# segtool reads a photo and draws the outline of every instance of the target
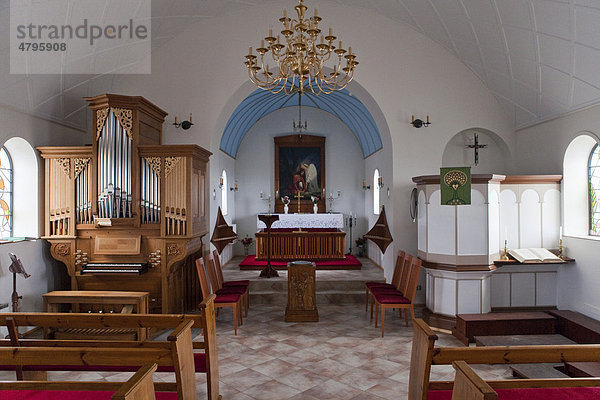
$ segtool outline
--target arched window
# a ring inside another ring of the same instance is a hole
[[[590,153],[588,164],[589,200],[589,235],[600,236],[600,147],[596,144]]]
[[[220,178],[221,192],[221,210],[224,216],[228,214],[228,191],[227,174],[225,170],[223,170]]]
[[[0,150],[0,236],[2,239],[13,236],[13,166],[12,159],[8,151],[4,146]]]
[[[380,211],[380,189],[379,182],[380,174],[378,169],[375,169],[373,177],[373,182],[372,186],[373,190],[373,212],[375,215],[379,215]]]

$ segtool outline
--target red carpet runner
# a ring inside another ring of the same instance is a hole
[[[317,261],[315,262],[317,270],[356,270],[361,269],[362,264],[357,258],[347,253],[344,260],[339,260]],[[260,270],[267,265],[266,261],[255,261],[255,255],[248,255],[239,265],[241,270]],[[285,270],[288,262],[282,261],[271,261],[271,265],[276,269]]]

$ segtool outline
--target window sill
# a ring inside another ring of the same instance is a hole
[[[31,237],[9,237],[11,238],[6,238],[0,239],[0,245],[4,244],[8,244],[21,242],[28,241],[35,241],[39,238]]]
[[[563,237],[571,238],[576,239],[587,240],[600,242],[600,236],[584,235],[564,235]]]

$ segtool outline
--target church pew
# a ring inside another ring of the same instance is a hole
[[[520,380],[507,380],[500,383],[493,381],[484,381],[465,361],[456,361],[452,364],[457,373],[451,391],[432,391],[429,397],[430,400],[510,400],[529,399],[533,400],[592,399],[600,398],[600,379],[588,379],[538,380],[534,379]]]
[[[448,365],[455,361],[461,360],[471,364],[503,364],[526,363],[548,363],[574,361],[600,361],[600,345],[569,345],[547,346],[501,346],[479,347],[435,347],[435,342],[438,337],[422,319],[413,319],[413,340],[411,356],[408,400],[419,400],[434,399],[429,395],[435,391],[448,391],[452,389],[452,382],[441,381],[435,382],[430,382],[431,365]],[[569,378],[565,379],[512,380],[500,380],[488,382],[494,388],[513,383],[530,381],[534,382],[540,387],[567,386],[579,386],[583,383],[597,381],[593,379],[583,380],[579,378]]]
[[[19,381],[15,382],[5,381],[0,382],[0,397],[4,400],[42,399],[51,400],[68,400],[72,399],[105,400],[109,398],[113,400],[152,400],[156,399],[163,400],[177,400],[177,393],[161,392],[156,395],[152,377],[157,368],[157,363],[143,365],[127,382],[111,382],[51,381]],[[10,352],[15,350],[3,347],[0,351],[0,362],[10,362]]]
[[[168,351],[170,355],[167,359],[172,362],[159,363],[158,372],[176,372],[177,384],[182,392],[194,382],[193,371],[207,374],[207,387],[208,399],[213,400],[219,399],[219,382],[214,303],[214,296],[210,296],[198,306],[203,313],[197,315],[161,314],[98,314],[32,313],[0,313],[0,324],[9,327],[9,334],[12,330],[11,339],[0,340],[0,348],[4,346],[14,346],[16,340],[21,348],[30,347],[53,347],[57,348],[74,347],[97,349],[100,351],[104,348],[127,348],[139,351],[154,351],[158,357],[158,351]],[[85,340],[27,339],[15,337],[16,329],[10,329],[10,326],[33,326],[45,328],[122,328],[139,327],[161,329],[171,329],[182,324],[187,326],[186,330],[181,328],[171,334],[166,342],[154,341],[119,341]],[[136,364],[130,365],[119,359],[112,364],[108,363],[89,365],[75,365],[67,366],[63,364],[28,366],[23,369],[23,374],[31,374],[38,371],[57,370],[94,371],[112,371],[116,372],[131,371]],[[202,341],[192,342],[191,326],[202,329]],[[10,366],[0,365],[0,369],[15,369]],[[193,349],[203,350],[203,353],[193,353]]]

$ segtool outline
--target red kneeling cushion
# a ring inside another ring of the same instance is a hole
[[[5,391],[0,391],[0,397],[4,400],[110,400],[114,392],[110,391],[76,391],[54,390],[7,390]],[[177,400],[177,392],[156,392],[156,400]]]
[[[498,400],[583,400],[600,399],[600,388],[592,387],[571,387],[567,388],[530,388],[508,389],[497,389],[498,396]],[[448,390],[441,391],[428,391],[428,400],[451,400],[452,392]]]

